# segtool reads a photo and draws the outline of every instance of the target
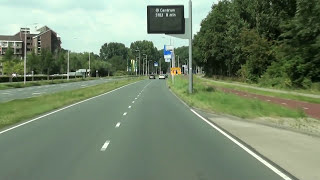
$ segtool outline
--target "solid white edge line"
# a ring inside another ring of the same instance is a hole
[[[111,91],[107,92],[106,93],[95,96],[88,99],[83,100],[81,101],[67,106],[54,111],[38,117],[33,119],[17,125],[10,128],[6,129],[2,131],[0,131],[0,135],[4,133],[19,127],[27,124],[40,119],[48,116],[53,114],[64,110],[74,106],[85,102],[91,100],[108,94],[123,88],[127,86],[132,85],[141,81],[136,81],[138,82],[131,83],[118,88]]]
[[[118,122],[115,127],[117,128],[120,127],[121,123],[119,122]]]
[[[192,109],[190,109],[193,113],[212,127],[225,136],[234,143],[236,144],[248,153],[259,161],[270,169],[281,177],[285,180],[293,180],[285,174],[283,173],[275,167],[268,162],[252,151],[244,145],[239,142],[235,139],[226,133],[218,127],[216,126],[211,122],[203,117],[195,111]]]
[[[101,149],[99,150],[101,151],[105,151],[109,145],[110,143],[110,141],[108,139],[103,145]]]

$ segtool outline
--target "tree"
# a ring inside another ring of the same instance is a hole
[[[3,64],[3,72],[9,76],[9,82],[12,82],[13,74],[22,74],[23,72],[23,62],[17,58],[14,54],[14,53],[13,49],[9,47],[6,52],[4,56],[1,61]]]
[[[50,76],[50,71],[54,66],[55,61],[54,60],[53,56],[50,50],[46,49],[42,49],[41,51],[40,62],[40,68],[42,73],[45,72],[46,72],[47,76],[48,81]]]
[[[101,47],[100,52],[100,56],[102,60],[106,61],[114,56],[120,56],[124,59],[127,59],[128,57],[128,48],[126,48],[124,44],[120,43],[113,42],[109,43],[106,43]]]

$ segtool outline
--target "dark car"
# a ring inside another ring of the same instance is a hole
[[[149,79],[155,79],[155,75],[149,75]]]

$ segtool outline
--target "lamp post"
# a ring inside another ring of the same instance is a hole
[[[89,51],[89,77],[91,77],[91,67],[90,64],[91,66],[91,62],[90,55],[91,53]]]
[[[139,52],[139,75],[141,75],[140,65],[141,61],[140,63],[141,55],[141,51],[138,49],[134,51]]]
[[[69,62],[70,50],[68,50],[68,54],[67,63],[67,79],[69,82],[69,71],[70,73],[69,66]]]
[[[145,76],[147,76],[147,59],[148,55],[146,54],[142,54],[147,57],[145,57],[146,61],[146,71]]]
[[[27,29],[29,29],[29,34],[30,32],[30,28],[24,28],[25,43],[24,46],[24,84],[26,84],[26,65],[27,67],[26,63],[27,59],[26,60],[27,50],[27,41],[26,43],[27,39]],[[32,23],[34,24],[30,24],[32,25],[36,25],[39,23]]]

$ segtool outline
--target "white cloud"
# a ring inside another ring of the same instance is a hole
[[[84,0],[51,0],[47,1],[39,0],[30,0],[22,2],[19,0],[0,0],[0,10],[1,14],[9,14],[2,19],[0,30],[0,34],[14,34],[20,30],[18,28],[35,23],[39,23],[39,25],[47,25],[58,33],[62,38],[62,47],[68,49],[75,51],[92,51],[98,54],[101,45],[107,42],[121,42],[129,46],[131,42],[138,40],[151,40],[160,49],[164,43],[169,43],[169,37],[163,38],[164,35],[147,35],[146,12],[147,5],[181,4],[185,5],[186,18],[188,15],[188,0],[148,0],[96,0],[92,1]],[[193,2],[193,17],[194,33],[199,30],[201,20],[206,17],[211,8],[213,1],[207,0],[198,0]],[[188,45],[187,41],[174,38],[174,46]]]

